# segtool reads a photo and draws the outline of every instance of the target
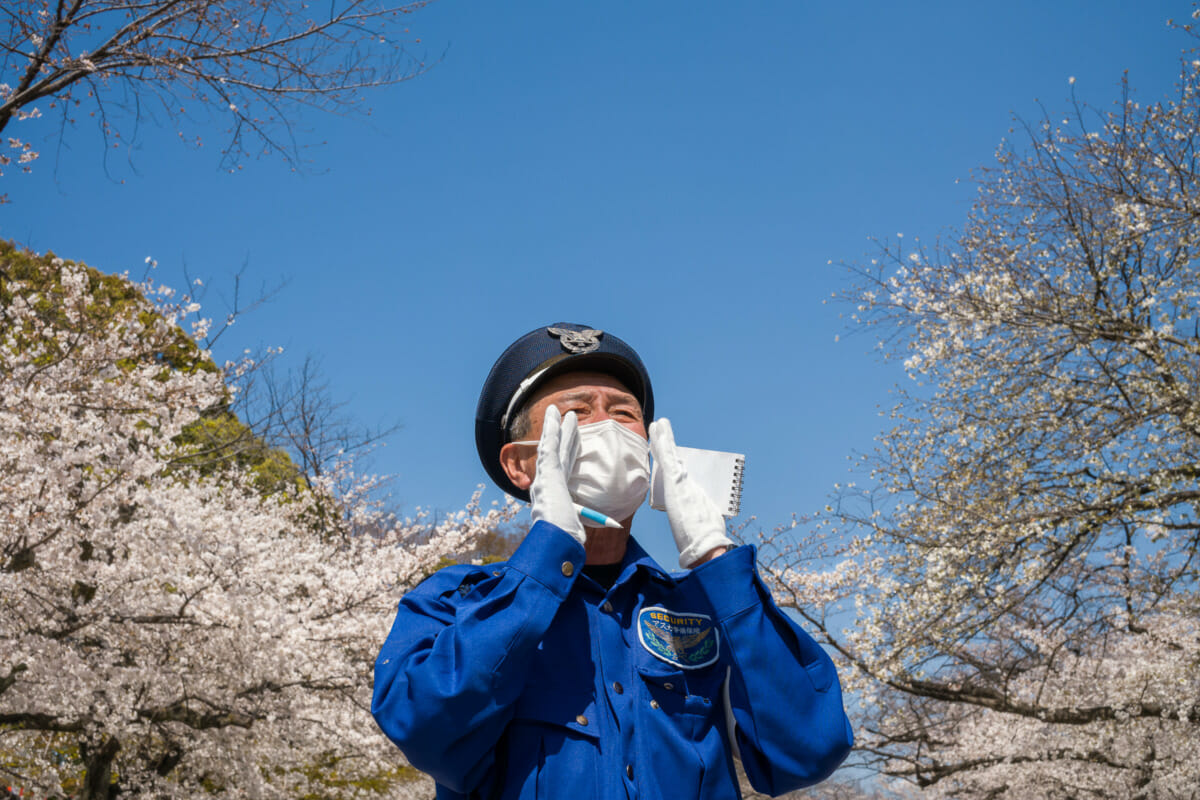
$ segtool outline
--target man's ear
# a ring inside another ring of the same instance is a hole
[[[520,445],[510,442],[502,447],[499,455],[501,466],[512,483],[519,489],[525,491],[529,489],[533,480],[533,472],[526,472],[522,457],[529,454],[525,451],[531,449],[526,445]],[[536,461],[530,461],[532,467],[536,465]]]

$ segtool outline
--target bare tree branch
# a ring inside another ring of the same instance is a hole
[[[409,16],[429,1],[391,4],[383,0],[336,0],[321,7],[278,0],[72,0],[59,3],[53,11],[42,0],[20,0],[3,6],[7,27],[0,27],[0,131],[8,131],[11,155],[0,153],[0,171],[15,160],[26,171],[38,155],[28,142],[12,135],[9,125],[35,119],[54,109],[61,115],[59,137],[85,113],[98,118],[106,149],[111,139],[130,140],[120,132],[125,125],[135,135],[151,97],[174,128],[197,110],[228,118],[227,140],[221,150],[223,167],[236,168],[250,154],[278,153],[295,166],[299,161],[299,147],[292,133],[299,108],[310,107],[339,113],[363,109],[364,91],[408,80],[429,68],[423,57],[411,54],[407,47],[421,42],[404,27]]]

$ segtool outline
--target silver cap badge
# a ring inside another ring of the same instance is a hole
[[[599,348],[603,330],[589,329],[578,331],[552,327],[546,330],[553,336],[560,338],[562,347],[570,353],[578,354],[591,352]]]

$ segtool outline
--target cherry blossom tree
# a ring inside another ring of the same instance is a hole
[[[13,123],[29,129],[39,117],[53,123],[58,135],[80,121],[95,120],[108,146],[127,140],[145,119],[164,119],[176,127],[180,137],[198,145],[201,141],[180,127],[186,120],[218,115],[228,120],[227,139],[222,151],[222,165],[236,169],[240,160],[254,153],[276,153],[295,163],[299,149],[291,130],[301,105],[342,112],[361,108],[362,91],[402,81],[421,73],[426,65],[405,48],[420,41],[405,28],[406,17],[429,1],[394,4],[381,0],[337,0],[321,4],[268,0],[13,0],[0,10],[0,130],[8,139],[0,158],[0,168],[15,163],[27,172],[38,155],[28,132],[9,129]]]
[[[857,698],[859,760],[867,766],[925,789],[930,796],[961,798],[1196,798],[1200,780],[1200,467],[1200,61],[1186,60],[1173,99],[1143,105],[1129,92],[1106,114],[1078,104],[1070,113],[1016,128],[1020,145],[1002,144],[995,166],[981,173],[978,197],[961,232],[930,245],[896,236],[868,263],[852,267],[855,285],[846,293],[856,321],[878,337],[883,354],[901,361],[912,382],[898,389],[888,429],[862,459],[857,482],[840,488],[801,543],[789,543],[793,525],[767,534],[763,566],[779,599],[823,632]]]
[[[8,245],[0,253],[0,779],[43,797],[302,797],[402,796],[424,786],[374,725],[369,713],[371,669],[401,594],[448,556],[473,548],[475,540],[513,517],[512,504],[482,509],[478,497],[434,526],[394,520],[371,497],[372,479],[351,477],[350,464],[334,465],[318,478],[278,483],[268,492],[245,463],[233,459],[221,469],[197,467],[185,429],[211,407],[223,407],[246,362],[217,367],[191,340],[208,328],[195,303],[148,284],[133,290],[128,282],[55,257],[33,257]]]

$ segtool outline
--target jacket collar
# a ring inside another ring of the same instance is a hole
[[[652,577],[669,582],[674,582],[670,576],[641,546],[634,537],[630,536],[628,540],[625,554],[622,560],[622,569],[615,585],[619,585],[630,579],[636,570],[640,568],[647,572]]]

